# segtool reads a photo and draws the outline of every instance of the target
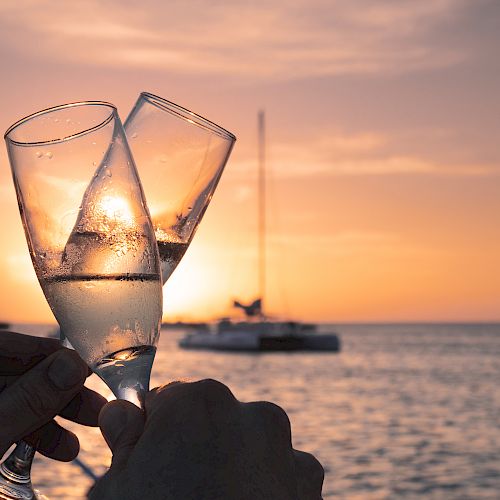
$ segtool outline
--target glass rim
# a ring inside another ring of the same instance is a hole
[[[4,135],[4,139],[16,145],[23,146],[32,146],[58,143],[78,137],[99,129],[109,123],[115,116],[118,117],[117,111],[117,107],[111,103],[104,101],[77,101],[79,102],[74,102],[50,107],[30,114],[14,122],[6,131]],[[56,111],[67,108],[76,107],[80,106],[100,106],[110,108],[111,112],[106,118],[95,125],[77,132],[68,136],[53,139],[38,141],[18,141],[8,136],[19,127],[25,124],[31,120],[40,116]]]
[[[235,135],[226,129],[196,113],[193,112],[186,108],[164,98],[149,92],[144,91],[140,93],[139,98],[143,98],[151,104],[163,110],[186,120],[195,125],[215,133],[225,139],[233,142],[237,140]]]

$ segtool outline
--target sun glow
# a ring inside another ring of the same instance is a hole
[[[134,217],[129,204],[124,198],[113,196],[104,196],[99,202],[97,209],[98,213],[107,219],[112,219],[118,223],[130,226],[134,225]]]

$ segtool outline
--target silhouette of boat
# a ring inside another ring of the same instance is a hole
[[[259,128],[259,274],[259,286],[260,296],[250,304],[246,305],[238,301],[233,301],[233,306],[244,311],[247,321],[241,321],[235,322],[228,318],[221,319],[213,328],[196,329],[185,335],[179,342],[179,346],[185,349],[201,349],[227,351],[325,351],[336,352],[340,350],[340,341],[338,335],[334,333],[318,333],[316,325],[293,321],[273,321],[264,314],[263,307],[263,299],[265,291],[266,270],[265,265],[265,172],[264,149],[264,114],[260,111],[258,120]]]
[[[189,349],[203,349],[225,351],[325,351],[336,352],[340,350],[339,336],[334,333],[325,334],[317,333],[315,325],[309,325],[294,321],[282,322],[264,320],[255,322],[249,321],[236,322],[226,319],[221,321],[215,326],[215,330],[200,330],[189,333],[179,341],[180,348]]]

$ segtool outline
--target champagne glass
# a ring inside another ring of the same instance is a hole
[[[111,104],[103,102],[82,102],[59,106],[30,115],[11,126],[6,133],[5,137],[23,224],[34,268],[45,296],[62,330],[79,354],[110,388],[117,398],[125,399],[141,406],[147,389],[158,338],[162,311],[162,294],[158,250],[140,182],[116,108]],[[29,473],[34,449],[22,441],[1,467],[0,498],[34,498]]]
[[[236,139],[233,134],[211,121],[168,100],[147,92],[141,92],[124,125],[130,147],[141,178],[152,220],[159,252],[162,281],[163,285],[171,275],[184,255],[211,200],[230,155]],[[59,339],[67,347],[72,347],[62,328]]]
[[[142,92],[124,124],[129,144],[141,177],[141,181],[147,198],[159,251],[162,280],[164,284],[173,272],[186,251],[209,204],[230,154],[236,138],[233,134],[212,122],[170,101],[147,92]]]

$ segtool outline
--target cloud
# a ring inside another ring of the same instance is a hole
[[[100,41],[125,40],[131,43],[150,41],[160,41],[159,35],[132,27],[101,19],[90,25],[84,25],[74,22],[68,22],[63,24],[57,23],[49,23],[45,25],[46,31],[61,35],[73,39],[77,38],[89,41]]]
[[[343,74],[379,74],[398,73],[445,66],[456,64],[468,56],[467,49],[438,38],[440,25],[455,20],[458,24],[466,9],[462,0],[435,0],[431,2],[376,0],[291,0],[285,5],[277,0],[249,3],[239,0],[232,2],[162,2],[158,0],[141,2],[101,1],[67,2],[62,9],[58,2],[25,0],[11,0],[0,5],[0,24],[4,41],[14,50],[30,55],[35,42],[37,57],[55,58],[68,63],[75,61],[92,66],[148,68],[187,74],[205,74],[228,75],[254,79],[284,79]]]
[[[398,135],[386,136],[380,133],[367,133],[349,134],[336,130],[321,132],[317,137],[304,137],[300,140],[291,141],[269,145],[267,162],[269,174],[278,178],[326,175],[334,176],[381,175],[407,175],[474,176],[499,175],[500,165],[494,164],[440,162],[436,160],[431,160],[418,156],[398,146]],[[257,163],[254,157],[231,162],[231,169],[236,171],[240,179],[247,179],[257,175]],[[433,130],[429,130],[429,134],[434,134]]]

